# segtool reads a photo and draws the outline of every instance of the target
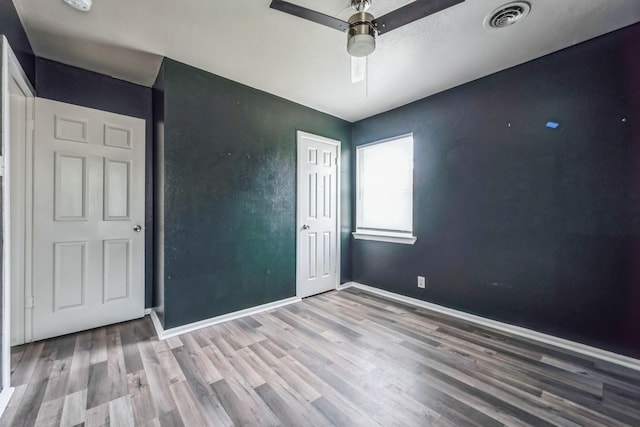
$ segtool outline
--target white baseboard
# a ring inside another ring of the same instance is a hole
[[[161,323],[159,318],[155,310],[153,309],[152,309],[150,314],[149,315],[157,335],[160,340],[165,339],[163,338],[164,332],[164,330]]]
[[[355,282],[349,282],[339,286],[338,290],[353,287],[391,299],[470,322],[489,328],[533,340],[601,360],[640,371],[640,360],[583,344],[539,332],[525,328],[489,319],[424,301]]]
[[[5,387],[0,393],[0,416],[3,414],[6,408],[15,389],[16,388],[10,387]]]
[[[150,315],[152,311],[152,309],[151,308],[146,308],[144,311],[144,315],[147,316],[145,315]]]
[[[162,340],[187,333],[213,325],[266,311],[301,301],[301,298],[295,297],[289,298],[257,306],[234,312],[196,322],[168,329],[163,328],[155,310],[152,310],[150,316],[159,339]]]
[[[348,282],[341,284],[337,286],[336,285],[336,290],[343,290],[353,286],[357,284],[356,282]]]

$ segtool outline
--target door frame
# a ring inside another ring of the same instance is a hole
[[[12,302],[12,292],[18,292],[17,298],[23,297],[26,286],[21,283],[12,283],[11,277],[15,270],[22,271],[26,280],[29,269],[25,267],[31,263],[29,247],[30,242],[28,238],[30,227],[28,220],[26,206],[17,206],[15,210],[11,202],[12,194],[17,193],[25,193],[25,205],[30,204],[27,182],[30,172],[29,168],[25,170],[25,180],[19,180],[15,182],[11,178],[11,171],[13,166],[20,167],[10,162],[11,152],[17,143],[25,143],[24,158],[24,167],[30,167],[26,160],[31,152],[33,140],[33,111],[35,96],[35,91],[11,48],[6,37],[2,36],[2,75],[1,79],[2,89],[2,159],[3,193],[2,197],[3,207],[3,235],[2,310],[2,387],[10,390],[10,379],[11,359],[10,352],[13,333],[16,325],[12,325],[12,317],[23,321],[22,327],[24,331],[24,301],[16,307]],[[10,79],[14,81],[25,96],[27,116],[25,122],[25,141],[10,141],[10,92],[9,87]],[[14,249],[16,244],[11,238],[12,220],[19,221],[24,221],[23,236],[24,252],[20,253]],[[11,310],[17,310],[14,317]]]
[[[300,297],[300,293],[302,281],[302,270],[301,265],[302,261],[300,257],[301,251],[301,235],[300,231],[304,223],[304,218],[302,218],[302,210],[299,205],[304,189],[302,185],[303,179],[301,166],[304,153],[302,149],[301,139],[304,137],[335,146],[337,150],[336,159],[336,234],[336,250],[335,254],[336,272],[335,289],[338,289],[340,285],[341,269],[341,186],[341,141],[332,139],[303,131],[297,129],[296,134],[297,157],[296,162],[296,247],[296,297]]]

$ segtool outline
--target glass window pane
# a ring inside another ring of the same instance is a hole
[[[412,218],[413,158],[413,140],[412,135],[393,140],[358,148],[358,220],[357,229],[376,229],[380,230],[412,232]]]

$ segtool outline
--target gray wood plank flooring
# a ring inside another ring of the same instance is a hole
[[[16,347],[12,351],[12,383],[17,388],[0,422],[2,426],[334,426],[640,426],[640,373],[580,356],[421,309],[408,306],[355,289],[319,295],[285,307],[203,329],[159,342],[148,318]]]

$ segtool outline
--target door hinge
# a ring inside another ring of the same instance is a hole
[[[34,298],[32,297],[29,297],[25,298],[25,308],[29,309],[30,308],[34,308]]]
[[[35,128],[35,120],[31,119],[27,120],[27,125],[29,130],[33,131]]]

